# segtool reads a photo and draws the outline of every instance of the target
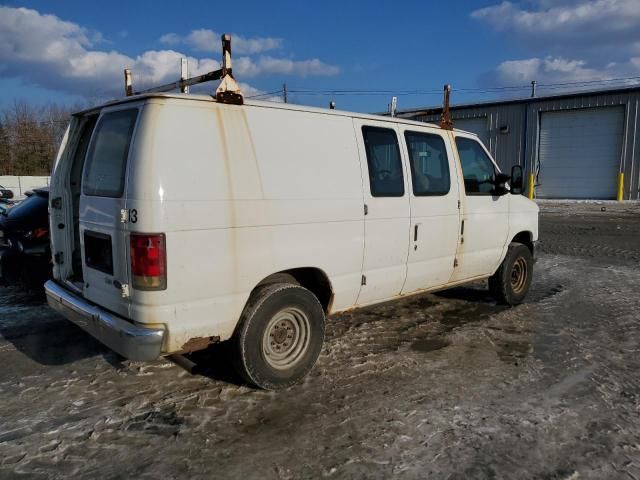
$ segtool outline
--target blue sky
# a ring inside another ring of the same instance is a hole
[[[144,86],[175,79],[178,74],[180,56],[188,56],[193,74],[215,69],[220,58],[219,33],[229,32],[235,35],[232,44],[235,75],[249,96],[279,90],[286,81],[292,102],[323,106],[335,99],[339,108],[360,111],[384,111],[393,91],[399,93],[399,109],[440,103],[443,83],[454,85],[454,103],[483,99],[527,95],[527,89],[511,90],[504,87],[528,85],[534,78],[548,94],[567,89],[607,85],[606,79],[621,79],[610,84],[637,83],[640,78],[640,0],[527,0],[507,2],[498,0],[406,1],[241,2],[225,8],[223,2],[190,1],[186,2],[112,1],[107,3],[82,1],[11,1],[0,6],[0,105],[23,99],[38,102],[96,102],[122,95],[122,69],[132,67],[135,85]],[[356,90],[359,94],[321,94],[329,90]],[[364,94],[374,90],[382,92],[375,95]]]

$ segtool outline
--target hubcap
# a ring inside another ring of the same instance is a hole
[[[309,345],[310,325],[308,318],[305,313],[298,309],[293,307],[289,307],[282,310],[272,317],[265,330],[262,347],[264,358],[271,367],[281,370],[290,368],[296,364],[304,355]]]
[[[518,257],[514,263],[511,272],[511,286],[514,293],[518,294],[522,292],[526,284],[527,276],[528,275],[527,268],[527,263],[523,257]]]

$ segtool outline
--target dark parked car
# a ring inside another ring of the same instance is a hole
[[[20,283],[31,288],[39,288],[51,275],[51,263],[48,209],[48,201],[49,193],[48,188],[35,189],[27,198],[16,205],[0,214],[0,284],[11,284]]]
[[[9,209],[15,205],[15,202],[11,200],[7,200],[0,198],[0,214],[4,214],[3,213],[8,211]]]
[[[12,190],[6,188],[1,185],[0,186],[0,199],[4,200],[8,200],[14,198],[14,194]]]

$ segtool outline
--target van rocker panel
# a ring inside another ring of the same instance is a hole
[[[160,356],[165,334],[165,329],[140,327],[100,308],[73,294],[50,279],[45,285],[45,289],[49,306],[117,353],[131,360],[144,361],[156,359]]]

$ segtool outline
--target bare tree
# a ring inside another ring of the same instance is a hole
[[[0,110],[0,175],[48,175],[71,114],[71,112],[80,109],[55,104],[51,104],[39,106],[16,100],[13,104]]]

